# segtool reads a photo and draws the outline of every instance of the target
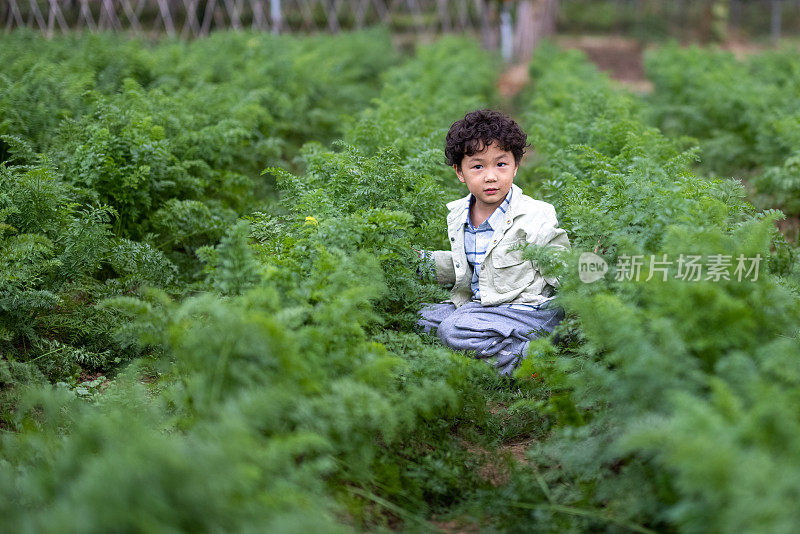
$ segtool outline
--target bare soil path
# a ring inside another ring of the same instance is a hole
[[[646,79],[644,71],[642,58],[645,47],[638,40],[616,36],[582,36],[578,37],[564,36],[556,39],[556,43],[562,48],[583,50],[600,71],[607,72],[612,79],[635,92],[644,93],[651,92],[653,88],[652,83]]]
[[[600,71],[607,72],[610,78],[636,93],[650,93],[653,89],[652,83],[645,77],[642,58],[645,47],[638,41],[633,39],[615,36],[562,36],[555,39],[556,44],[561,48],[582,50]],[[510,102],[517,93],[527,84],[529,77],[527,63],[511,65],[502,73],[498,81],[498,90],[504,101]]]

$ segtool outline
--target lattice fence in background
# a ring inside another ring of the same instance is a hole
[[[398,31],[425,32],[477,31],[483,33],[496,31],[497,3],[490,0],[188,0],[0,0],[0,22],[6,30],[21,27],[33,28],[47,35],[74,30],[152,32],[187,38],[206,35],[214,29],[237,29],[248,28],[276,32],[309,32],[326,31],[335,32],[346,29],[359,29],[369,25],[382,24]]]

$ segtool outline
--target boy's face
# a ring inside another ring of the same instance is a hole
[[[460,169],[454,165],[459,180],[467,185],[468,189],[476,199],[475,207],[482,211],[493,211],[502,204],[510,189],[518,168],[511,151],[502,150],[493,142],[471,156],[464,155]]]

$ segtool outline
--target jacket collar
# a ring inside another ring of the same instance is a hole
[[[464,211],[468,210],[471,194],[469,194],[464,197],[453,201],[447,204],[447,208],[450,210],[447,219],[448,227],[456,226],[459,221],[463,224]],[[519,206],[522,199],[523,191],[516,184],[512,183],[511,189],[513,191],[509,206],[505,213],[507,220],[512,220],[520,214]]]

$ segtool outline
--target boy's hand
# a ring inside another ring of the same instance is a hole
[[[432,254],[428,251],[417,249],[412,247],[412,250],[420,261],[416,271],[418,277],[423,280],[430,280],[435,279],[435,266]]]

